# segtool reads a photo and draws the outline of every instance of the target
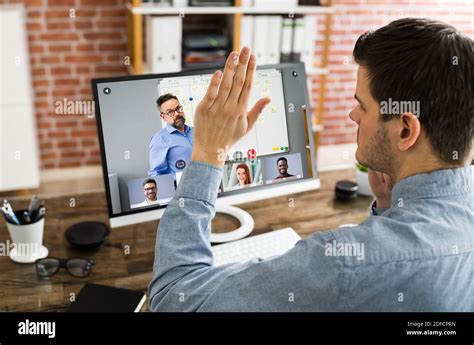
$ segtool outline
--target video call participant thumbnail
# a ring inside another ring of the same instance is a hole
[[[274,178],[273,182],[278,182],[282,180],[284,180],[288,178],[294,177],[296,176],[289,173],[288,172],[288,162],[287,158],[283,157],[279,157],[277,161],[277,167],[279,175],[278,176]]]
[[[143,193],[145,197],[144,201],[140,203],[131,205],[131,208],[135,208],[154,205],[160,205],[157,200],[158,190],[157,182],[153,179],[152,178],[144,180],[143,185]]]
[[[182,106],[177,97],[169,93],[160,96],[157,100],[157,105],[160,112],[160,117],[168,124],[154,135],[150,141],[149,154],[150,169],[148,173],[150,177],[159,175],[170,174],[176,175],[177,172],[181,172],[190,159],[194,140],[194,129],[185,124],[185,115]]]
[[[238,183],[233,187],[236,187],[241,188],[250,185],[252,182],[250,173],[249,168],[246,163],[241,163],[243,164],[239,164],[236,168],[236,174]]]

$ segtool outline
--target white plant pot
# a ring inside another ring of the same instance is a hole
[[[370,187],[368,176],[368,173],[360,171],[360,170],[356,168],[356,182],[358,185],[358,189],[359,187],[358,193],[359,195],[370,196],[374,196]]]

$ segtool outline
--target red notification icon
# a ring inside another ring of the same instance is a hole
[[[247,155],[248,159],[252,160],[252,159],[256,158],[256,150],[254,149],[250,149],[247,151]]]

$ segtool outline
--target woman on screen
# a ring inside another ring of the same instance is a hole
[[[236,174],[238,182],[236,186],[240,188],[250,185],[252,183],[248,166],[246,164],[242,163],[243,164],[239,164],[236,168]]]

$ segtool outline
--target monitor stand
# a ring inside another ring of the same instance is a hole
[[[232,231],[224,233],[211,233],[210,238],[210,243],[222,243],[226,242],[233,241],[244,238],[252,232],[254,228],[254,220],[252,216],[247,212],[241,209],[234,206],[224,205],[216,205],[215,209],[217,213],[223,213],[232,216],[237,219],[240,223],[240,227]]]

